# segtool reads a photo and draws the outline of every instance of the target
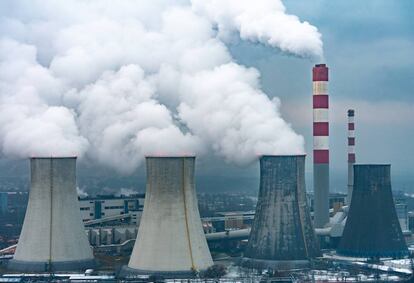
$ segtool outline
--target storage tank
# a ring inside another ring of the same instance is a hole
[[[354,184],[352,198],[346,223],[344,230],[337,252],[342,255],[354,257],[373,258],[387,257],[400,258],[408,255],[408,251],[405,240],[402,233],[400,224],[397,217],[391,188],[390,169],[391,165],[354,165]]]
[[[76,189],[76,157],[64,157],[42,158],[30,158],[31,182],[28,206],[23,225],[14,257],[9,263],[8,267],[14,270],[34,272],[48,272],[73,270],[74,271],[87,269],[95,265],[92,251],[81,219],[80,210]]]
[[[305,155],[281,156],[273,156],[267,155],[260,158],[260,188],[256,212],[247,247],[244,254],[244,262],[253,267],[284,269],[296,268],[308,265],[310,259],[319,255],[320,253],[307,205],[304,173]]]
[[[162,275],[168,277],[190,276],[197,272],[202,271],[213,265],[213,263],[203,230],[198,208],[194,178],[195,157],[157,157],[152,156],[146,157],[147,183],[145,203],[137,238],[128,266],[123,268],[122,274],[134,273]]]

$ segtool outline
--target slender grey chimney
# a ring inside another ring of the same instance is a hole
[[[354,117],[355,111],[349,108],[348,113],[348,187],[347,202],[348,206],[351,202],[353,189],[354,180],[353,169],[353,165],[354,165],[356,161],[355,152],[355,126]]]

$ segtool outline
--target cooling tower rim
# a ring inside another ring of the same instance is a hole
[[[196,155],[146,155],[145,157],[146,159],[150,158],[163,159],[167,159],[184,158],[196,158]]]
[[[51,270],[61,272],[68,271],[66,272],[84,270],[90,268],[97,268],[97,263],[93,257],[89,259],[85,259],[68,261],[52,261],[51,264]],[[42,261],[25,261],[12,259],[8,262],[7,266],[10,270],[28,272],[48,272],[45,268],[50,262]]]
[[[389,167],[392,165],[390,164],[355,164],[352,166],[356,167],[354,166],[359,167]]]
[[[77,156],[32,156],[28,159],[32,160],[37,159],[55,159],[53,160],[58,159],[77,159]]]
[[[164,271],[152,270],[147,270],[132,268],[127,265],[125,265],[121,267],[121,269],[118,275],[122,278],[127,278],[132,277],[132,278],[137,275],[142,275],[153,276],[151,275],[159,276],[166,279],[170,279],[177,278],[175,279],[187,278],[191,278],[195,277],[195,275],[194,271],[190,270],[172,270],[168,271],[162,270]],[[204,272],[208,269],[200,269],[202,270],[198,270],[198,272]]]
[[[306,154],[273,154],[275,155],[271,154],[266,154],[258,156],[261,158],[268,157],[306,157]]]
[[[276,269],[282,269],[289,270],[301,268],[305,268],[309,267],[310,261],[309,259],[297,259],[279,260],[259,259],[246,257],[242,257],[240,261],[245,264],[246,264],[251,267],[260,266],[267,268]]]

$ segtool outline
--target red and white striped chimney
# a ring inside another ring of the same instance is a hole
[[[313,69],[313,138],[314,144],[313,148],[314,174],[314,220],[316,228],[323,228],[329,221],[329,106],[328,83],[328,67],[324,64],[317,64]]]
[[[348,187],[347,204],[350,205],[352,197],[353,187],[354,182],[353,165],[354,165],[356,161],[355,154],[355,123],[354,118],[355,112],[353,109],[349,109],[348,112]]]

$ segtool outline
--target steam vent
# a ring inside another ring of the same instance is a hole
[[[49,272],[54,271],[83,270],[94,266],[94,258],[82,223],[76,189],[76,156],[67,158],[30,158],[31,176],[31,185],[28,205],[23,226],[14,257],[10,262],[8,267],[13,270],[37,272],[45,271]]]
[[[192,275],[196,271],[202,271],[213,265],[213,263],[203,230],[199,213],[195,188],[194,175],[195,157],[146,157],[147,177],[147,187],[143,213],[135,245],[127,268],[124,268],[123,273],[132,272],[136,273],[155,274],[166,276]]]
[[[247,247],[244,255],[246,263],[253,267],[266,267],[279,269],[294,268],[307,265],[309,259],[319,255],[319,249],[312,225],[309,211],[307,207],[304,176],[305,156],[261,156],[260,161],[260,187],[256,214]]]
[[[341,241],[337,252],[342,255],[356,257],[388,257],[399,258],[408,255],[407,248],[396,213],[392,194],[390,176],[390,165],[354,165],[354,186],[351,205]]]

